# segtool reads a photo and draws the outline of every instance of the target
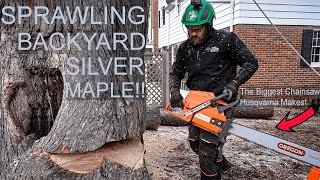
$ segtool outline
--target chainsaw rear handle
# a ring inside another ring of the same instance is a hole
[[[165,106],[165,111],[172,115],[184,120],[186,120],[186,117],[185,117],[181,114],[176,113],[169,110],[169,108],[171,105],[171,104],[169,101],[166,107]],[[187,102],[184,98],[182,101],[183,106],[184,108],[187,104]]]
[[[183,107],[181,108],[185,107],[187,103],[188,102],[184,99],[183,98],[182,103]],[[166,107],[166,110],[168,110],[168,109],[171,105],[171,103],[169,101]]]

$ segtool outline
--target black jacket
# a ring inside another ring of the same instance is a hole
[[[176,56],[176,60],[173,65],[173,70],[170,76],[170,91],[172,92],[180,89],[181,80],[184,78],[186,71],[188,74],[186,85],[189,89],[194,90],[207,91],[212,92],[216,95],[221,94],[224,88],[230,81],[235,80],[240,85],[246,82],[255,72],[258,68],[258,61],[251,52],[235,33],[230,33],[223,30],[216,30],[212,28],[210,32],[202,43],[198,45],[193,45],[189,39],[182,43],[179,47]],[[237,64],[241,67],[237,74],[236,70]]]

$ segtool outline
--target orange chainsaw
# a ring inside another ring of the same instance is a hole
[[[183,102],[183,109],[181,114],[172,111],[170,107],[170,103],[166,106],[165,111],[175,116],[188,123],[191,123],[196,126],[209,132],[216,134],[222,142],[225,142],[226,136],[232,134],[268,148],[301,161],[305,162],[314,166],[312,170],[308,176],[308,180],[319,180],[320,174],[320,164],[320,153],[316,151],[294,143],[260,131],[247,127],[241,124],[236,123],[227,110],[232,108],[240,102],[240,96],[238,96],[236,101],[229,103],[229,104],[221,100],[222,99],[229,96],[229,93],[224,93],[218,96],[216,96],[210,92],[196,91],[190,90]]]
[[[228,109],[233,107],[238,104],[240,100],[240,96],[238,96],[237,100],[229,104],[221,100],[221,99],[230,95],[227,93],[222,94],[216,97],[213,93],[209,92],[199,91],[195,91],[191,90],[188,94],[187,99],[183,101],[183,114],[179,114],[174,112],[170,110],[170,102],[166,107],[165,111],[183,120],[209,132],[216,134],[220,139],[221,141],[225,142],[225,137],[229,134],[228,131],[231,127],[231,123],[233,119],[228,119],[224,111]]]

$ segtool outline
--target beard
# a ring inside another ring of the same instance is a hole
[[[191,37],[189,38],[191,42],[193,45],[197,45],[201,43],[203,40],[203,38],[195,37]]]

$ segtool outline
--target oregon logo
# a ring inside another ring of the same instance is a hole
[[[299,156],[303,156],[305,155],[305,151],[301,149],[287,144],[281,142],[279,143],[278,144],[278,148],[285,151],[295,154]]]

